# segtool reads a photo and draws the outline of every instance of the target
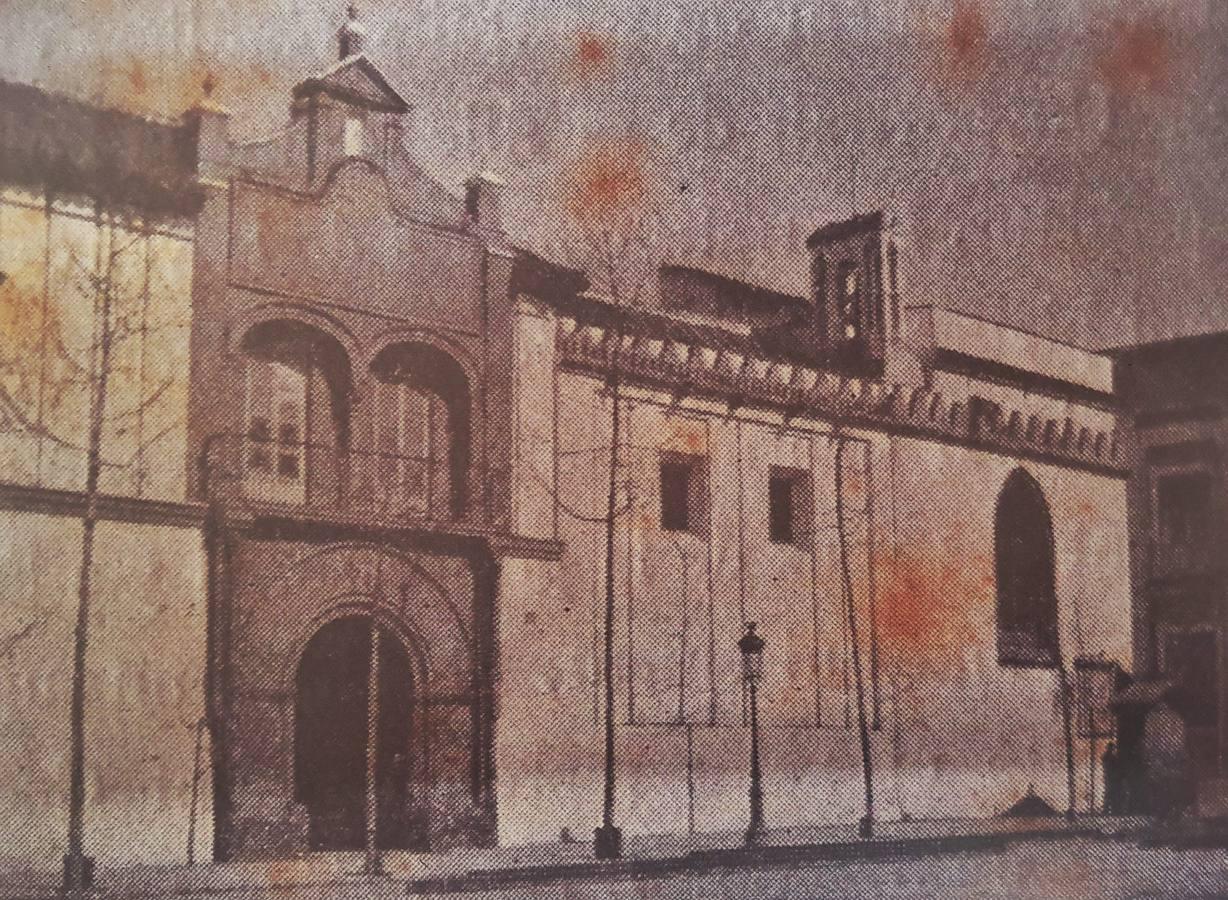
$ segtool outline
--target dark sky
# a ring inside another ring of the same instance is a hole
[[[1219,287],[1228,282],[1228,140],[1225,136],[1228,1],[1221,0],[992,2],[969,0],[687,0],[638,4],[549,0],[369,0],[358,5],[372,36],[370,53],[416,108],[408,140],[423,166],[452,186],[477,169],[494,169],[508,180],[507,223],[518,240],[561,253],[569,183],[593,152],[624,154],[643,179],[655,252],[789,290],[805,289],[804,236],[824,221],[883,206],[896,218],[906,277],[905,302],[944,304],[1097,347],[1228,327],[1228,309]],[[7,35],[0,75],[163,116],[175,116],[196,98],[205,72],[211,72],[240,132],[252,136],[282,127],[290,84],[333,61],[342,3],[270,0],[0,0],[0,33]]]

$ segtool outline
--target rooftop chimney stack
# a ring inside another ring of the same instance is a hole
[[[358,19],[358,11],[355,3],[351,3],[347,10],[347,19],[338,32],[339,58],[343,60],[364,53],[367,34],[365,26]]]
[[[484,171],[471,176],[465,183],[465,198],[466,210],[471,222],[480,230],[497,233],[502,231],[502,201],[504,182],[498,175],[488,171]]]

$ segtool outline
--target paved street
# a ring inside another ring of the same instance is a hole
[[[579,879],[520,885],[497,890],[426,894],[421,896],[475,900],[563,900],[665,898],[672,900],[847,898],[1064,898],[1207,897],[1228,896],[1228,853],[1215,849],[1177,850],[1167,847],[1143,848],[1130,841],[1093,838],[1014,842],[999,852],[945,853],[926,858],[814,862],[787,866],[767,865],[722,868],[698,873],[634,879]],[[161,897],[301,900],[370,900],[407,897],[404,877],[371,879],[320,872],[311,877],[273,863],[237,870],[231,867],[201,867],[189,887],[177,873],[163,883],[178,882],[178,889],[160,890],[150,881],[104,892],[103,898]],[[11,891],[0,891],[5,898],[51,896],[47,890]]]
[[[1179,851],[1168,848],[1140,848],[1133,843],[1088,839],[1013,844],[1001,853],[950,854],[922,860],[831,862],[785,868],[744,868],[659,880],[574,883],[531,886],[504,891],[474,894],[432,895],[507,900],[514,898],[553,898],[571,900],[586,898],[668,898],[674,900],[729,898],[791,898],[925,898],[950,897],[1009,898],[1175,897],[1228,895],[1228,854],[1220,850]]]

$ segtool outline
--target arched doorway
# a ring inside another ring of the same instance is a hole
[[[364,847],[366,832],[366,794],[368,763],[368,688],[371,670],[372,618],[356,614],[325,624],[310,640],[300,660],[295,683],[295,747],[294,774],[295,800],[305,807],[308,817],[308,844],[315,850],[355,850]],[[377,727],[375,733],[376,841],[382,849],[403,849],[419,845],[425,833],[413,812],[415,686],[409,656],[402,642],[389,629],[378,625],[378,658]]]

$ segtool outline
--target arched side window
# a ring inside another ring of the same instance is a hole
[[[293,504],[307,503],[315,495],[334,497],[343,475],[340,464],[349,442],[350,371],[345,351],[335,339],[312,327],[296,321],[280,320],[258,324],[247,333],[243,342],[245,386],[242,467],[245,492],[260,499]]]
[[[994,542],[997,596],[996,602],[998,658],[1000,665],[1051,668],[1059,663],[1058,629],[1053,530],[1049,508],[1039,484],[1024,470],[1016,469],[1008,478],[999,496],[995,516]]]
[[[470,505],[468,478],[471,459],[471,398],[468,380],[462,366],[447,353],[429,344],[411,341],[388,346],[378,354],[371,367],[377,383],[376,465],[371,469],[369,490],[378,506],[394,513],[424,513],[443,518],[462,518]]]

